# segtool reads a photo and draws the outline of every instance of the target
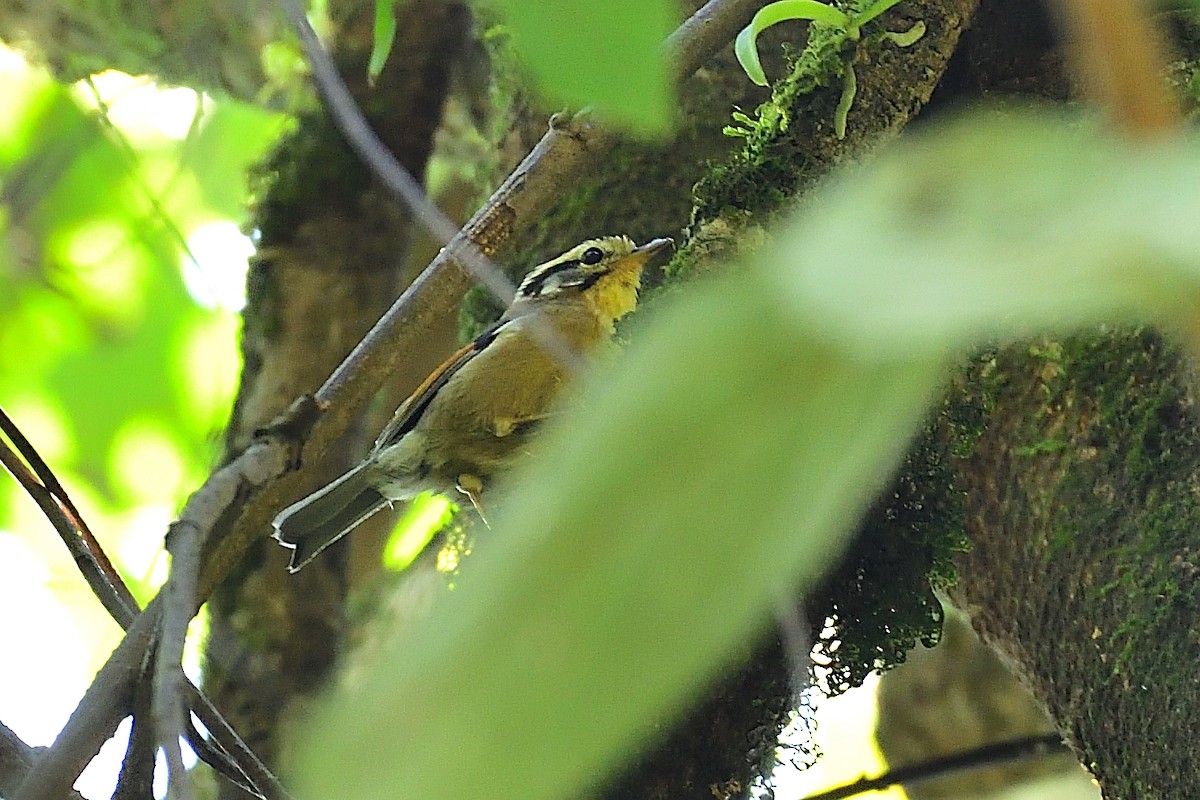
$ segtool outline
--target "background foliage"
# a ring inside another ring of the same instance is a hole
[[[66,88],[7,52],[0,56],[0,169],[5,215],[0,221],[0,402],[53,467],[142,601],[149,597],[165,577],[162,534],[181,504],[212,468],[237,381],[237,315],[249,242],[236,228],[245,218],[245,171],[282,130],[283,117],[228,100],[217,101],[188,90],[156,87],[148,81],[110,73]],[[0,685],[0,716],[14,724],[27,719],[51,738],[74,700],[62,685],[83,686],[117,640],[119,630],[90,595],[40,513],[14,481],[1,481],[0,494],[0,605],[27,613],[4,615],[8,643],[44,658],[16,660],[9,667],[29,677]],[[75,629],[54,636],[55,624]],[[46,678],[64,672],[62,684]]]

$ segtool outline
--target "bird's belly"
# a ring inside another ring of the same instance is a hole
[[[426,454],[431,476],[440,474],[452,483],[461,475],[466,474],[485,477],[506,469],[528,450],[528,435],[517,433],[506,436],[497,436],[488,431],[478,431],[469,436],[460,435],[453,449],[443,452],[432,450]]]

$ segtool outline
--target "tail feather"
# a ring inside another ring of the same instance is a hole
[[[389,503],[367,480],[363,465],[359,465],[323,488],[284,509],[274,518],[275,537],[280,543],[294,549],[288,569],[293,574],[311,561],[315,556]]]

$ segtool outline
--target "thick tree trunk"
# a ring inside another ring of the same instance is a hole
[[[1150,330],[1111,330],[1067,340],[1029,343],[978,358],[963,385],[962,401],[992,409],[971,454],[955,472],[967,495],[967,527],[974,548],[960,558],[961,581],[953,596],[969,610],[982,636],[1005,655],[1046,707],[1100,782],[1106,798],[1188,797],[1200,779],[1200,765],[1188,755],[1199,723],[1200,689],[1194,675],[1200,640],[1196,622],[1200,601],[1200,552],[1194,534],[1200,519],[1196,485],[1200,469],[1200,422],[1197,418],[1192,367],[1174,346]]]

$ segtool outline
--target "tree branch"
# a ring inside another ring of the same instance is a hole
[[[880,791],[895,785],[911,784],[943,777],[962,771],[982,768],[1015,761],[1033,759],[1050,753],[1067,749],[1058,735],[1050,734],[997,743],[889,771],[875,778],[863,778],[858,781],[808,796],[803,800],[840,800],[869,792]]]
[[[31,766],[37,759],[41,748],[30,747],[12,730],[0,721],[0,796],[7,797],[16,790]],[[82,796],[72,790],[63,795],[70,800],[82,800]]]
[[[163,656],[163,644],[158,647],[156,682],[163,687],[164,697],[173,696],[176,710],[163,737],[163,745],[169,748],[172,738],[177,755],[179,735],[185,735],[200,757],[221,774],[240,785],[250,779],[256,790],[271,797],[286,796],[278,782],[250,752],[212,704],[185,676],[180,665],[182,651],[194,590],[185,587],[182,591],[166,592],[166,597],[175,601],[169,606],[170,612],[183,617],[183,624],[163,628],[180,632]],[[12,420],[0,409],[0,428],[13,446],[0,439],[0,460],[39,506],[64,543],[89,586],[115,621],[126,630],[138,617],[138,607],[133,596],[53,472]],[[185,707],[193,708],[224,752],[209,747],[182,712]],[[47,752],[45,766],[39,758],[37,770],[54,771],[52,760],[60,757],[56,746]],[[184,774],[181,757],[174,759],[178,774]],[[172,705],[164,701],[159,706],[168,708]],[[225,753],[235,753],[233,761]]]
[[[6,413],[0,408],[0,428],[13,447],[0,440],[0,461],[37,504],[57,532],[88,585],[112,617],[125,628],[133,617],[136,602],[116,569],[103,550],[57,478],[32,445]]]

